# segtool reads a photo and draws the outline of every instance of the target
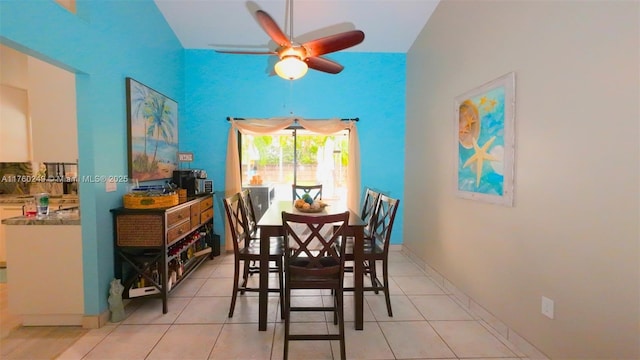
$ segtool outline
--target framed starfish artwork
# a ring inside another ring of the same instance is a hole
[[[513,206],[515,168],[514,164],[515,138],[514,124],[515,118],[515,73],[511,72],[465,93],[455,98],[455,124],[456,160],[455,183],[457,195],[463,198],[483,201],[506,206]]]

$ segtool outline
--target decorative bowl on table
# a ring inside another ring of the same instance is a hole
[[[294,207],[299,211],[305,213],[318,213],[323,211],[327,204],[320,200],[308,202],[310,201],[303,199],[297,199],[294,203]]]

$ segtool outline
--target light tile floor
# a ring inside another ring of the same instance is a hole
[[[204,264],[170,294],[168,314],[162,314],[160,299],[137,299],[127,305],[127,319],[88,332],[57,359],[282,359],[284,324],[280,319],[278,294],[271,294],[269,304],[268,329],[262,332],[257,330],[258,300],[256,292],[239,296],[233,318],[227,317],[232,285],[233,263],[232,255],[224,255]],[[483,322],[467,311],[400,252],[393,251],[390,255],[390,265],[393,317],[387,317],[384,295],[365,292],[364,317],[364,331],[354,331],[353,295],[346,295],[345,302],[347,359],[522,359],[526,356]],[[337,341],[290,342],[290,359],[339,359],[339,346]],[[331,314],[293,313],[292,331],[336,331]],[[312,304],[331,301],[329,294],[306,292],[297,294],[293,301]]]

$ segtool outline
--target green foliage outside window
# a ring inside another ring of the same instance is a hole
[[[284,165],[293,165],[294,161],[294,140],[293,136],[275,135],[264,135],[260,136],[244,136],[242,144],[242,164],[248,164],[252,159],[250,157],[250,146],[254,146],[259,156],[255,160],[258,166],[276,165],[280,165],[280,155]],[[348,160],[348,140],[345,136],[307,135],[297,135],[298,149],[298,163],[302,165],[311,165],[317,163],[318,154],[318,150],[324,146],[330,137],[334,139],[334,147],[340,150],[340,160],[345,167]]]

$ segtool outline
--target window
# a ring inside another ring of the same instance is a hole
[[[323,199],[346,199],[347,189],[348,139],[348,129],[336,135],[318,135],[302,128],[298,127],[287,129],[275,134],[265,135],[240,135],[239,140],[242,186],[251,185],[269,184],[275,187],[275,200],[286,200],[291,198],[291,185],[295,183],[303,185],[323,184]]]

